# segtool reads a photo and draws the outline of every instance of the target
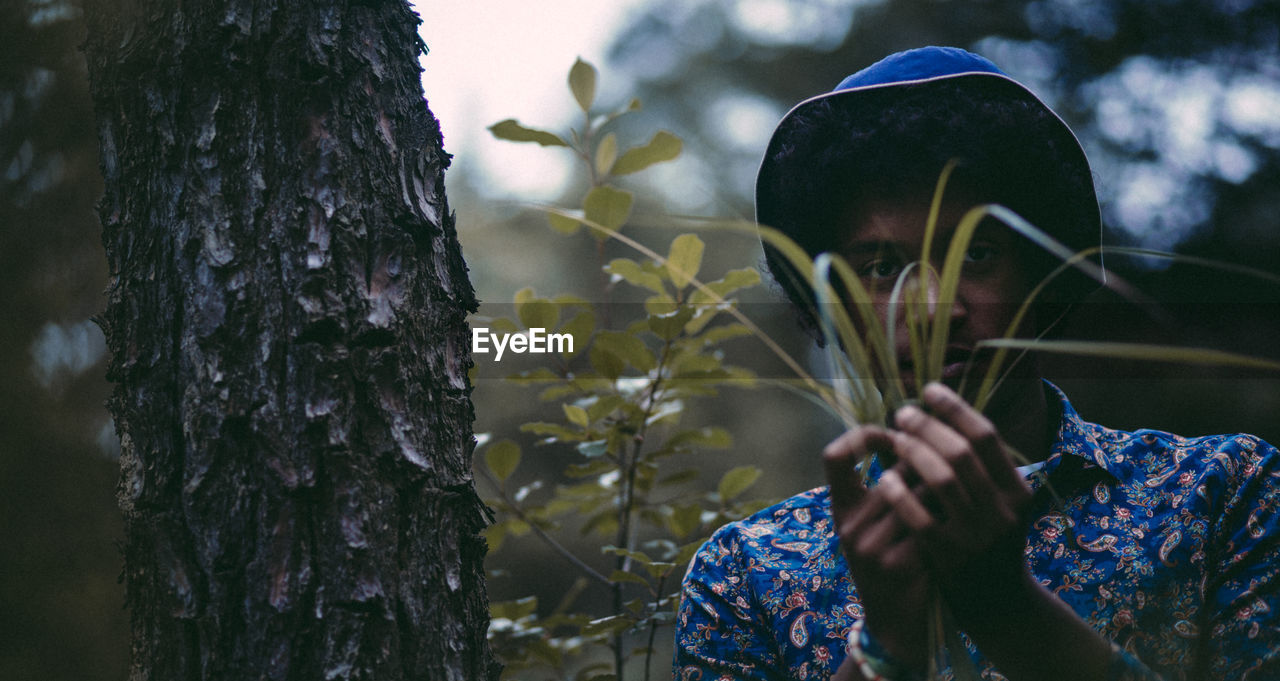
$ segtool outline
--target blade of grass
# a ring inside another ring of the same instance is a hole
[[[1023,348],[1036,351],[1083,356],[1219,366],[1227,366],[1280,371],[1280,362],[1216,349],[1135,343],[1002,338],[981,341],[978,346],[1010,349]]]

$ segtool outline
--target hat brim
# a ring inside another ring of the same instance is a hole
[[[1080,172],[1089,176],[1086,185],[1093,191],[1090,167],[1082,145],[1063,119],[1030,90],[1020,83],[1002,74],[980,71],[970,71],[914,80],[875,84],[831,91],[802,101],[790,109],[775,128],[758,169],[755,188],[755,214],[757,223],[776,227],[782,222],[779,217],[786,214],[787,204],[785,197],[772,195],[770,188],[776,184],[772,179],[790,171],[790,165],[776,161],[780,142],[801,118],[800,114],[819,103],[856,98],[862,108],[869,111],[891,107],[909,95],[918,96],[943,86],[963,82],[965,86],[980,89],[993,98],[1028,102],[1051,115],[1058,123],[1060,137],[1070,143],[1063,145],[1070,163]],[[1101,219],[1098,215],[1099,240],[1101,244]],[[1090,198],[1096,207],[1097,200],[1095,195]]]

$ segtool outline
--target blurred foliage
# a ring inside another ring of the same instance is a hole
[[[71,2],[44,1],[0,3],[0,230],[0,384],[0,561],[0,678],[8,680],[123,679],[126,671],[128,632],[116,541],[122,530],[113,495],[119,466],[111,458],[116,445],[104,405],[107,392],[101,360],[104,350],[100,331],[87,319],[100,308],[106,273],[94,204],[101,193],[93,119],[82,58],[77,48],[84,32]]]
[[[751,215],[751,194],[759,158],[774,124],[792,104],[831,88],[845,76],[893,52],[928,44],[957,45],[986,55],[1045,99],[1075,129],[1091,159],[1111,244],[1140,245],[1188,253],[1280,272],[1280,83],[1280,3],[1270,0],[1069,0],[956,2],[945,0],[688,0],[644,6],[612,45],[611,60],[637,82],[633,92],[651,103],[649,110],[689,143],[683,172],[702,179],[699,195],[672,194],[688,208]],[[1065,389],[1085,416],[1116,427],[1156,427],[1189,434],[1246,430],[1273,440],[1280,436],[1273,414],[1280,405],[1280,381],[1269,374],[1231,369],[1048,357],[1050,375]],[[1280,333],[1280,294],[1249,279],[1215,274],[1190,266],[1116,257],[1106,263],[1164,306],[1157,315],[1104,294],[1077,309],[1066,330],[1067,338],[1195,345],[1272,358],[1280,357],[1280,347],[1268,340]]]
[[[611,57],[638,80],[637,94],[661,108],[659,115],[689,139],[697,139],[701,165],[730,174],[714,186],[738,206],[746,203],[759,153],[774,123],[791,104],[829,89],[848,74],[895,51],[928,44],[956,45],[980,51],[1037,92],[1068,121],[1089,151],[1114,240],[1169,249],[1186,238],[1223,230],[1222,239],[1243,246],[1238,255],[1272,267],[1280,257],[1280,236],[1259,208],[1275,203],[1280,158],[1280,72],[1280,4],[1270,0],[1068,0],[953,2],[946,0],[742,0],[735,2],[691,1],[648,5],[615,42]]]
[[[545,365],[511,374],[507,380],[560,407],[555,419],[525,422],[519,430],[536,436],[538,448],[571,450],[576,454],[558,471],[542,472],[525,485],[510,481],[525,456],[513,439],[485,440],[475,465],[494,495],[488,500],[498,518],[485,532],[494,556],[510,538],[533,534],[579,576],[553,609],[540,608],[536,594],[493,603],[490,638],[506,667],[504,679],[621,679],[627,670],[642,666],[645,679],[667,675],[668,656],[657,653],[655,641],[670,639],[683,569],[710,530],[766,505],[742,499],[763,472],[751,465],[730,468],[713,485],[699,484],[700,468],[672,466],[673,459],[705,449],[727,449],[733,443],[728,431],[718,426],[682,424],[686,403],[716,397],[721,386],[754,384],[751,372],[726,363],[720,344],[753,332],[741,323],[718,319],[734,309],[734,294],[761,282],[754,268],[734,269],[713,282],[700,282],[705,244],[696,234],[681,234],[670,240],[665,257],[621,234],[632,214],[633,193],[615,184],[618,178],[678,157],[682,146],[678,137],[661,130],[644,143],[623,150],[611,125],[621,116],[639,109],[638,99],[610,115],[592,115],[597,72],[580,59],[569,72],[569,87],[583,114],[583,123],[564,136],[505,120],[490,128],[499,139],[572,149],[590,181],[579,210],[547,209],[550,228],[566,237],[585,232],[601,246],[610,238],[632,243],[647,259],[617,258],[598,264],[609,278],[601,300],[565,295],[542,299],[527,287],[514,295],[513,316],[472,320],[478,334],[549,339]],[[525,566],[510,575],[525,595],[536,592],[539,575]],[[615,305],[612,290],[620,284],[642,293],[642,305]],[[566,546],[575,534],[595,541],[579,553]]]

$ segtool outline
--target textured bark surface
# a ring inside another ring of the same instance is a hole
[[[125,578],[133,626],[133,679],[490,679],[497,670],[484,638],[487,618],[482,568],[484,511],[471,480],[472,423],[465,314],[476,306],[444,193],[443,174],[449,160],[419,84],[417,20],[403,1],[269,0],[188,3],[166,0],[88,3],[86,52],[97,115],[106,188],[101,211],[111,276],[103,320],[111,352],[112,409],[123,443],[119,499],[126,519]]]

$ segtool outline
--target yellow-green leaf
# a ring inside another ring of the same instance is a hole
[[[698,529],[701,525],[701,508],[694,504],[689,505],[680,505],[673,507],[671,515],[667,519],[667,526],[677,538],[683,539]]]
[[[547,213],[548,220],[552,229],[562,234],[571,235],[577,232],[581,226],[581,222],[573,218],[562,215],[558,213]]]
[[[525,127],[513,119],[507,119],[493,125],[488,128],[493,135],[500,139],[517,142],[533,142],[545,146],[569,146],[560,136],[547,131]]]
[[[589,343],[595,324],[595,316],[590,310],[583,310],[562,326],[559,333],[569,334],[573,338],[572,351],[565,347],[561,354],[566,357],[573,356],[582,350]]]
[[[763,472],[755,466],[741,466],[726,472],[719,482],[717,490],[722,502],[727,502],[740,495],[757,481]]]
[[[586,196],[583,203],[585,217],[590,221],[612,230],[617,231],[625,224],[631,213],[633,201],[633,195],[629,192],[605,185],[593,188]],[[607,234],[597,233],[597,238],[606,238]]]
[[[610,132],[602,139],[597,147],[595,157],[595,164],[597,172],[601,175],[608,174],[616,161],[618,156],[618,143],[616,134]]]
[[[645,311],[651,315],[662,315],[674,313],[678,306],[674,299],[668,294],[662,293],[650,297],[644,302]]]
[[[517,302],[515,306],[518,317],[525,328],[530,329],[539,328],[549,330],[555,328],[559,321],[559,306],[545,299],[535,298],[521,302]]]
[[[571,91],[580,108],[585,112],[589,111],[595,99],[597,72],[593,66],[579,57],[571,68],[568,79]]]
[[[691,294],[689,302],[695,304],[705,304],[718,302],[715,296],[724,299],[737,290],[757,285],[761,280],[759,272],[753,268],[743,268],[729,271],[719,280],[705,284],[708,291],[700,289]]]
[[[688,285],[691,279],[695,277],[700,269],[704,250],[704,242],[694,234],[682,234],[673,239],[669,249],[666,267],[676,288],[681,289]]]
[[[644,145],[627,150],[614,165],[612,171],[613,175],[623,175],[636,172],[657,163],[672,160],[678,157],[682,149],[682,142],[680,138],[667,131],[659,131]]]
[[[679,336],[694,314],[694,308],[687,306],[682,306],[673,312],[659,315],[650,315],[647,320],[650,330],[664,340],[672,340]]]
[[[618,258],[611,261],[604,269],[607,273],[620,278],[631,284],[648,289],[656,293],[665,293],[666,289],[660,276],[655,273],[647,271],[638,263],[632,260],[624,258]]]
[[[589,422],[589,418],[586,410],[578,406],[565,403],[562,407],[566,417],[569,422],[584,428],[588,426]]]
[[[488,546],[488,550],[490,554],[497,552],[501,547],[504,542],[507,533],[505,524],[501,523],[496,523],[483,529],[481,533]]]
[[[516,469],[521,459],[521,451],[518,445],[510,440],[502,440],[488,447],[485,452],[485,462],[490,471],[499,482],[505,481]]]
[[[591,366],[600,375],[611,380],[617,379],[622,373],[625,368],[625,361],[619,356],[596,343],[592,345],[588,355]]]
[[[516,620],[532,614],[537,610],[537,596],[529,596],[518,600],[495,602],[490,605],[490,613],[492,617]]]
[[[639,575],[628,571],[620,570],[615,570],[610,574],[609,581],[616,583],[629,582],[639,584],[649,588],[649,582]]]
[[[657,361],[651,350],[639,338],[630,334],[610,331],[598,334],[593,349],[599,349],[608,352],[625,361],[640,371],[648,372],[656,367]]]

